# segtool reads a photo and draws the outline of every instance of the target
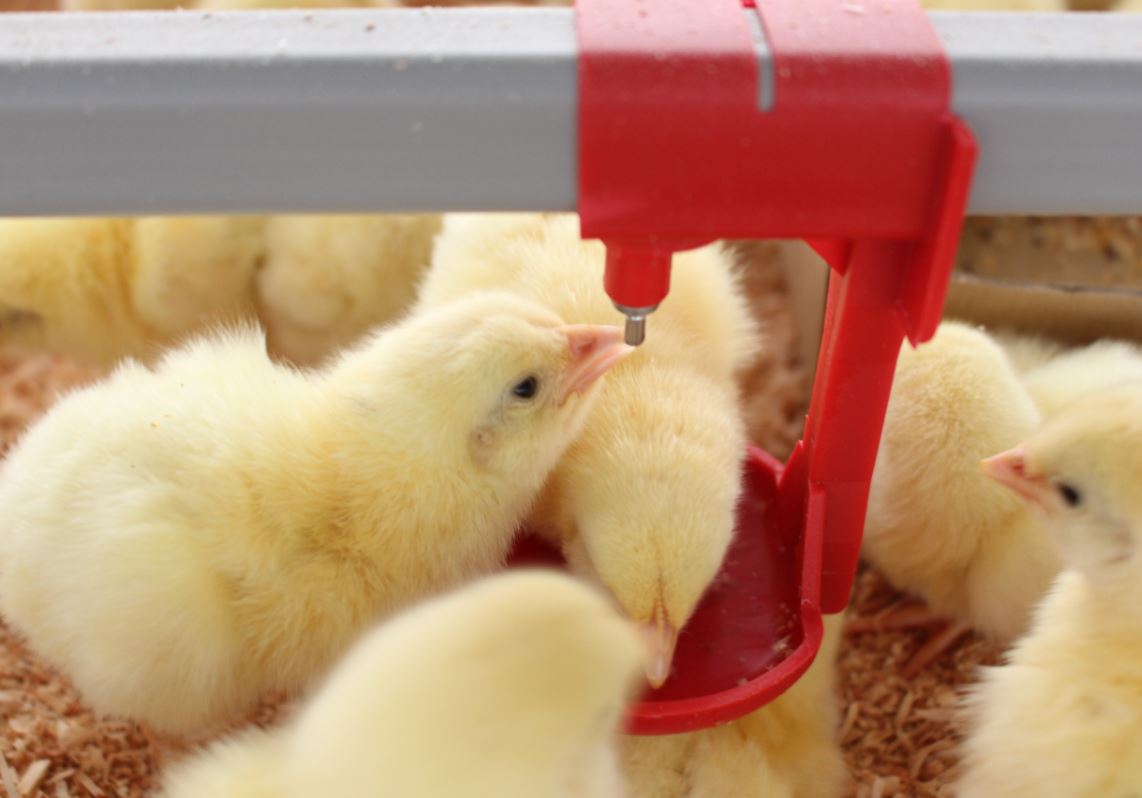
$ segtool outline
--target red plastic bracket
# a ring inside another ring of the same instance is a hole
[[[899,347],[905,335],[915,344],[931,338],[940,320],[977,154],[971,131],[950,112],[950,70],[940,42],[920,5],[914,0],[577,0],[579,46],[579,205],[582,235],[608,244],[606,291],[616,303],[631,307],[655,307],[669,291],[669,254],[723,238],[805,238],[833,265],[823,340],[805,436],[780,475],[777,499],[784,523],[798,526],[802,562],[820,563],[800,581],[802,614],[836,613],[847,605],[860,547],[869,486]],[[800,662],[792,675],[780,666],[716,693],[677,701],[645,701],[632,711],[632,729],[646,733],[686,730],[730,719],[760,706],[791,683],[815,654],[820,635],[807,634],[788,660]],[[770,107],[762,108],[762,85],[769,86]]]

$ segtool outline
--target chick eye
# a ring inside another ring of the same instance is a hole
[[[1060,496],[1068,506],[1073,508],[1079,506],[1082,501],[1081,493],[1077,489],[1070,485],[1065,483],[1060,483],[1056,486]]]
[[[530,399],[534,397],[538,391],[539,384],[538,379],[534,376],[529,376],[513,386],[512,393],[517,397],[523,399]]]

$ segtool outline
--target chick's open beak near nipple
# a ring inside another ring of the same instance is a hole
[[[1026,470],[1026,454],[1020,446],[981,461],[980,468],[986,475],[1017,493],[1030,503],[1036,504],[1044,508],[1048,507],[1047,500],[1053,493],[1050,485],[1044,478],[1028,474]]]
[[[664,611],[659,604],[650,622],[642,626],[642,631],[650,649],[650,657],[646,666],[647,679],[652,688],[658,689],[666,682],[670,672],[678,635],[678,630],[669,622]]]
[[[564,326],[558,329],[566,336],[571,355],[571,361],[561,384],[559,396],[560,405],[573,394],[584,392],[602,375],[634,350],[623,342],[623,331],[618,327],[603,325],[574,324]]]

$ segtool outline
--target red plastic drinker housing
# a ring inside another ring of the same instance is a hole
[[[638,734],[679,733],[726,722],[767,704],[797,680],[811,664],[822,639],[822,613],[836,613],[847,605],[857,563],[869,485],[899,348],[905,336],[915,345],[932,337],[940,319],[977,153],[972,133],[950,111],[950,69],[935,32],[916,0],[604,0],[578,0],[580,189],[581,233],[608,245],[606,291],[618,306],[652,309],[668,295],[671,253],[724,238],[805,238],[832,266],[822,344],[805,434],[784,466],[756,448],[750,452],[737,536],[719,577],[679,639],[672,676],[659,690],[648,692],[630,712],[628,730]]]

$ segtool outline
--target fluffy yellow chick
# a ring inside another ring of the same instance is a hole
[[[218,744],[168,775],[162,798],[292,798],[400,796],[404,798],[508,798],[618,798],[622,793],[614,752],[620,712],[629,696],[645,651],[633,629],[617,617],[603,597],[580,583],[553,572],[520,572],[490,578],[417,607],[368,634],[356,644],[294,721],[276,732],[257,731]]]
[[[1015,444],[1040,426],[1042,415],[1001,347],[982,331],[954,322],[944,322],[931,341],[914,349],[906,345],[901,349],[870,492],[862,554],[895,586],[924,599],[933,611],[960,622],[919,651],[905,672],[912,675],[970,626],[996,640],[1010,640],[1025,632],[1031,610],[1044,593],[1060,566],[1055,550],[1024,507],[1011,493],[982,476],[977,466],[980,458]],[[852,631],[868,628],[854,624]]]
[[[610,376],[584,430],[559,465],[530,520],[532,528],[559,541],[575,571],[601,580],[631,618],[649,627],[658,642],[648,677],[652,685],[661,685],[668,676],[676,638],[718,570],[733,533],[746,438],[733,376],[757,347],[755,324],[737,287],[728,256],[715,246],[676,256],[670,295],[650,319],[646,343]],[[603,288],[604,250],[601,243],[581,240],[576,216],[463,215],[447,217],[419,300],[423,306],[437,306],[474,290],[499,287],[540,302],[571,322],[607,323],[620,318]]]
[[[1025,372],[1022,378],[1028,391],[1045,418],[1050,418],[1085,395],[1117,386],[1127,382],[1142,380],[1142,347],[1125,341],[1103,340],[1086,346],[1065,350],[1056,354],[1046,362]]]
[[[1064,345],[1045,336],[1007,330],[990,330],[989,334],[1003,349],[1015,370],[1021,377],[1046,365],[1059,356],[1068,351]]]
[[[399,317],[414,301],[417,286],[430,260],[434,238],[441,228],[440,215],[306,215],[270,217],[265,230],[266,261],[256,280],[259,313],[272,349],[297,364],[315,364],[334,351],[351,343],[373,326]]]
[[[268,690],[294,691],[327,666],[376,615],[502,563],[519,523],[555,463],[581,427],[599,376],[628,352],[618,327],[567,325],[544,308],[506,294],[483,294],[413,318],[370,337],[322,372],[307,375],[271,363],[259,335],[249,332],[199,340],[166,356],[153,371],[128,361],[104,382],[66,396],[17,444],[0,471],[0,609],[39,652],[69,675],[96,709],[137,718],[170,735],[195,735],[242,710]]]
[[[433,239],[440,228],[439,215],[372,214],[253,217],[144,217],[136,219],[0,219],[0,343],[70,355],[94,367],[107,369],[124,357],[149,360],[192,334],[223,321],[260,318],[274,355],[297,365],[315,366],[377,325],[397,319],[413,301],[417,285],[429,261]]]
[[[849,777],[836,736],[839,720],[839,701],[836,691],[836,663],[843,626],[843,615],[825,617],[825,634],[816,659],[800,680],[778,698],[761,709],[727,725],[688,734],[658,737],[628,737],[622,745],[624,773],[632,798],[827,798],[840,798]]]
[[[982,683],[970,702],[975,727],[966,744],[966,772],[956,794],[961,798],[1128,798],[1142,794],[1142,495],[1137,489],[1142,469],[1142,383],[1092,395],[1059,414],[1020,446],[984,461],[984,470],[1028,503],[1060,550],[1066,569],[1037,611],[1032,631],[1013,650],[1005,667],[985,669]]]
[[[150,358],[163,347],[204,326],[253,315],[252,281],[262,253],[260,219],[253,217],[140,218],[136,219],[0,219],[0,344],[27,349],[45,349],[72,356],[98,367],[108,367],[124,356]]]

